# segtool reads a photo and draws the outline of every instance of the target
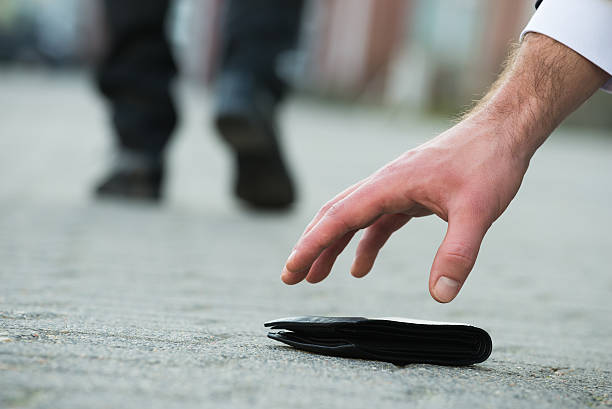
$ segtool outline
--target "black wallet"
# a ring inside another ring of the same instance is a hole
[[[427,321],[398,318],[389,318],[371,319],[359,317],[336,317],[305,316],[279,319],[265,323],[265,327],[278,331],[269,331],[268,337],[302,350],[325,355],[383,361],[399,365],[421,363],[454,366],[463,366],[483,362],[488,358],[492,350],[492,342],[488,333],[483,329],[465,324]]]

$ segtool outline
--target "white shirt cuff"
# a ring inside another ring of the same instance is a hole
[[[612,0],[544,0],[521,34],[521,40],[527,32],[536,32],[546,35],[567,46],[587,59],[612,76]],[[612,78],[601,88],[612,93]]]

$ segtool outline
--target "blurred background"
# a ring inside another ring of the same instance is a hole
[[[443,306],[430,297],[427,284],[431,264],[447,224],[433,216],[412,221],[389,240],[368,277],[357,280],[348,275],[356,239],[338,259],[330,276],[318,285],[285,286],[279,279],[281,267],[302,230],[322,203],[402,153],[452,126],[455,117],[485,92],[534,9],[535,0],[306,0],[295,51],[283,53],[273,69],[294,89],[279,115],[280,141],[299,194],[291,212],[256,212],[240,207],[230,191],[236,163],[213,124],[222,52],[222,18],[228,0],[179,0],[172,2],[165,27],[180,74],[173,87],[179,120],[167,153],[166,198],[162,206],[124,201],[93,200],[93,192],[116,145],[113,116],[96,83],[95,71],[109,47],[109,22],[101,0],[0,0],[0,407],[122,407],[179,408],[196,407],[267,408],[293,406],[305,408],[396,408],[401,401],[412,407],[610,407],[612,277],[610,273],[612,174],[612,96],[599,92],[565,122],[536,154],[516,199],[487,234],[474,269],[457,299]],[[322,357],[276,346],[266,338],[263,321],[296,315],[393,316],[474,323],[490,332],[495,346],[490,360],[475,368],[395,367],[382,363]],[[153,107],[151,116],[141,115],[145,140],[159,130],[160,111]],[[140,84],[143,70],[123,82],[124,88]],[[128,98],[128,109],[153,98]],[[134,4],[136,0],[104,0],[120,6]],[[172,114],[164,131],[172,132]]]
[[[457,113],[483,94],[499,72],[511,43],[516,42],[520,32],[534,11],[533,1],[479,0],[389,0],[378,2],[374,0],[339,0],[321,1],[311,0],[306,3],[298,48],[284,57],[278,68],[297,90],[320,98],[341,100],[346,102],[372,104],[426,113],[447,114]],[[0,62],[6,66],[35,66],[59,70],[94,65],[103,53],[106,33],[102,1],[97,0],[1,0],[0,5]],[[219,22],[224,0],[175,0],[167,28],[183,78],[206,87],[214,78],[219,56]],[[599,93],[568,120],[570,124],[603,127],[612,127],[611,100]]]

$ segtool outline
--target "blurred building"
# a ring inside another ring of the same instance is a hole
[[[60,64],[69,63],[79,59],[82,48],[80,42],[83,26],[79,25],[82,21],[79,6],[79,0],[1,0],[0,5],[0,61],[38,62],[50,64]]]
[[[473,94],[476,89],[479,93],[495,77],[512,41],[516,41],[533,8],[532,0],[511,1],[507,0],[323,0],[311,0],[307,9],[300,48],[287,59],[285,70],[303,88],[331,95],[366,98],[381,101],[409,101],[418,106],[434,106]],[[210,51],[216,44],[214,33],[218,27],[217,22],[224,0],[212,0],[201,2],[182,0],[183,4],[192,9],[189,15],[197,16],[197,23],[192,21],[195,33],[189,40],[188,50],[198,50],[187,55],[186,65],[190,73],[201,78],[208,78],[215,63],[215,53]]]
[[[408,109],[449,113],[458,112],[483,95],[499,73],[512,45],[517,42],[521,31],[535,10],[532,0],[310,0],[303,23],[302,38],[299,49],[287,57],[280,68],[301,89],[318,95],[404,106]],[[205,1],[181,0],[190,11],[193,34],[186,38],[184,68],[193,77],[208,80],[213,77],[216,57],[218,21],[225,0],[211,0]],[[569,120],[576,124],[612,127],[612,98],[599,92]]]
[[[299,48],[284,58],[278,69],[301,90],[322,96],[387,104],[426,111],[457,112],[484,93],[498,73],[512,43],[517,41],[520,31],[534,11],[534,0],[308,0]],[[0,5],[0,60],[21,60],[65,63],[93,59],[103,51],[104,29],[102,0],[1,0]],[[174,41],[177,58],[184,74],[194,80],[208,83],[213,79],[219,50],[220,20],[225,0],[175,0],[167,31]],[[570,119],[575,123],[612,127],[612,97],[598,93]]]

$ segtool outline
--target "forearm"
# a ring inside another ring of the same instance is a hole
[[[546,36],[535,33],[529,33],[525,37],[518,50],[511,58],[504,72],[481,102],[464,119],[478,122],[494,124],[508,140],[511,149],[528,160],[549,135],[565,118],[585,101],[609,79],[609,75],[583,57],[564,45]]]

